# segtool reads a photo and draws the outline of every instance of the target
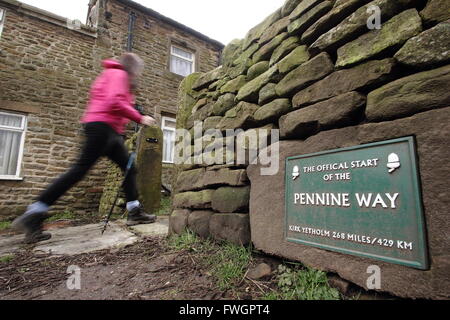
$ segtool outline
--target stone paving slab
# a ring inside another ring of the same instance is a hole
[[[158,221],[152,224],[143,225],[139,225],[127,228],[124,220],[111,222],[103,235],[101,233],[103,227],[103,223],[49,230],[53,235],[50,240],[38,243],[33,249],[34,252],[58,255],[73,255],[92,252],[105,249],[116,248],[130,245],[139,241],[141,237],[152,236],[166,236],[168,233],[168,217],[158,217]],[[26,247],[23,243],[23,234],[8,236],[9,235],[0,236],[0,257],[13,253]]]

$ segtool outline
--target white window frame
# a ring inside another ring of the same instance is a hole
[[[174,122],[176,125],[176,118],[169,117],[165,116],[163,116],[161,120],[161,128],[164,134],[164,130],[171,131],[174,133],[174,141],[172,142],[176,142],[175,141],[176,128],[174,128],[166,126],[166,121]],[[163,163],[167,163],[172,164],[174,163],[174,151],[172,154],[173,156],[171,160],[168,160],[164,159],[164,155],[165,141],[163,143]]]
[[[6,19],[6,10],[0,7],[0,37],[1,37],[3,29],[4,23]]]
[[[0,115],[9,115],[18,116],[22,118],[21,126],[20,128],[7,126],[3,125],[0,125],[0,129],[5,130],[16,132],[20,132],[22,133],[19,150],[19,153],[17,161],[17,167],[15,175],[0,175],[0,180],[24,180],[20,175],[21,171],[23,155],[24,150],[25,138],[27,130],[27,115],[11,112],[7,112],[0,110]]]
[[[191,74],[195,72],[196,64],[196,60],[195,53],[190,50],[175,45],[171,45],[170,54],[170,61],[169,66],[170,72],[181,76],[186,77],[185,75],[181,75],[172,70],[171,69],[171,64],[172,56],[176,57],[185,61],[191,62],[192,64],[192,70]],[[179,55],[174,52],[174,48],[184,51],[191,54],[192,55],[192,59],[189,59],[180,55]]]

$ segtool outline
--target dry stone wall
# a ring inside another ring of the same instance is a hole
[[[280,130],[280,142],[275,141],[268,149],[276,148],[280,153],[279,172],[271,176],[261,176],[261,164],[239,165],[234,162],[223,164],[192,163],[178,166],[179,173],[175,182],[174,209],[170,223],[170,232],[179,233],[188,228],[201,235],[246,244],[252,242],[256,248],[268,253],[303,262],[309,265],[337,273],[344,278],[365,287],[366,269],[374,261],[285,242],[284,236],[284,161],[286,157],[412,135],[417,137],[431,265],[430,271],[421,271],[377,261],[383,270],[383,290],[406,297],[448,298],[450,294],[449,261],[450,242],[444,235],[448,229],[448,188],[442,185],[442,177],[448,175],[448,166],[429,163],[433,157],[445,159],[449,156],[445,141],[448,136],[448,108],[450,104],[449,76],[450,68],[450,2],[443,0],[338,0],[334,1],[312,0],[287,0],[282,7],[248,32],[244,39],[233,40],[223,51],[222,66],[208,73],[191,75],[180,86],[178,128],[187,129],[193,135],[196,121],[203,121],[204,128],[214,128],[224,132],[228,129],[270,128]],[[189,141],[193,146],[202,138],[200,134]],[[194,150],[191,160],[202,153]],[[234,151],[224,148],[223,154]],[[380,13],[378,26],[376,12]]]

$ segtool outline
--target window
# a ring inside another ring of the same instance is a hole
[[[22,157],[26,126],[26,117],[23,115],[10,113],[0,112],[0,179],[19,179],[20,167]]]
[[[171,47],[170,67],[170,71],[179,75],[183,76],[187,76],[194,72],[195,68],[195,57],[194,53],[185,50],[174,46]]]
[[[163,146],[163,162],[168,163],[173,163],[174,161],[175,136],[176,132],[176,119],[171,117],[167,117],[163,116],[162,119],[162,128],[164,141]]]
[[[2,32],[5,19],[5,17],[6,13],[4,9],[0,8],[0,38],[2,33]]]

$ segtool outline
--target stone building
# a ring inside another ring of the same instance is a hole
[[[11,218],[18,214],[59,174],[65,171],[77,155],[82,137],[79,120],[85,108],[91,83],[101,70],[101,61],[106,58],[117,57],[126,50],[135,52],[143,58],[146,64],[141,86],[136,98],[145,113],[154,116],[160,123],[165,135],[165,179],[169,180],[173,155],[173,130],[177,113],[177,95],[179,84],[185,76],[193,72],[206,72],[217,67],[221,56],[222,44],[200,33],[135,2],[127,0],[94,0],[90,2],[86,25],[60,17],[51,13],[13,0],[0,0],[0,220]],[[54,211],[93,212],[97,210],[108,161],[98,162],[88,176],[58,202]]]
[[[448,145],[450,114],[450,0],[286,0],[282,7],[249,31],[244,39],[232,41],[223,51],[223,67],[204,74],[192,74],[181,83],[178,127],[192,130],[196,121],[203,124],[203,129],[217,129],[216,133],[192,139],[188,145],[200,145],[198,149],[188,150],[179,157],[185,165],[178,175],[170,224],[171,233],[180,233],[189,228],[200,236],[226,240],[239,244],[252,244],[256,249],[332,273],[367,289],[370,266],[377,266],[381,273],[381,286],[376,289],[403,297],[445,299],[450,298],[450,263],[448,163],[449,149]],[[287,162],[289,157],[314,159],[333,150],[346,150],[406,138],[415,141],[416,148],[400,162],[398,157],[383,154],[383,163],[379,165],[380,175],[371,180],[363,176],[364,183],[357,184],[356,179],[337,183],[326,182],[321,176],[314,181],[297,167],[288,171]],[[372,207],[362,213],[356,205],[326,211],[325,205],[299,206],[288,186],[301,183],[306,190],[315,188],[324,194],[340,187],[344,190],[373,189],[378,185],[383,191],[403,187],[406,183],[394,183],[387,168],[399,168],[409,180],[416,175],[420,181],[417,193],[402,193],[399,204],[405,208],[403,217],[394,209]],[[278,129],[279,139],[270,140],[268,148],[254,148],[238,135],[229,137],[231,148],[223,147],[222,133],[237,129],[250,133],[254,129]],[[380,234],[389,234],[393,239],[406,229],[408,239],[420,239],[404,248],[401,241],[380,241]],[[212,152],[203,146],[210,146],[211,137],[219,147],[213,148],[220,161],[227,155],[227,163],[201,161]],[[366,227],[372,241],[369,245],[354,242],[354,231]],[[414,204],[423,205],[423,214],[418,214],[410,224],[404,217],[413,212]],[[271,174],[263,174],[268,165],[261,156],[274,155],[272,164],[276,170]],[[249,151],[245,162],[237,162],[234,155],[238,148]],[[406,171],[406,159],[416,159],[419,170]],[[410,256],[422,253],[427,263],[420,264]],[[336,239],[327,236],[331,228],[342,231]],[[259,156],[259,161],[250,164],[252,148]],[[287,217],[297,218],[297,225],[288,225]],[[373,224],[367,223],[366,217],[376,220]],[[346,216],[351,223],[342,223]],[[379,256],[368,254],[377,250]]]

